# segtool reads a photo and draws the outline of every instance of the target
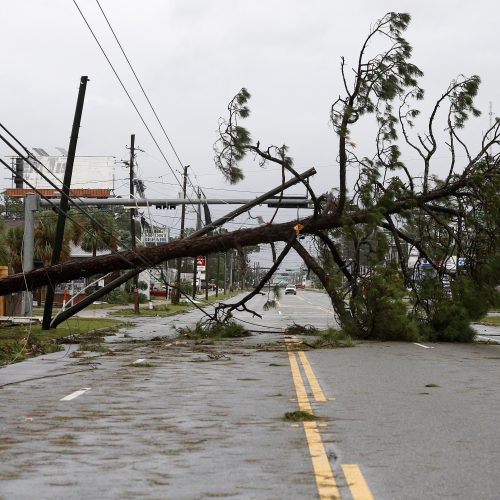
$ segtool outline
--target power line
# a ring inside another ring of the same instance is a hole
[[[63,196],[64,196],[62,189],[58,187],[55,183],[44,174],[27,159],[7,139],[0,134],[0,139],[20,157],[30,165],[33,169],[38,174]],[[106,233],[114,236],[113,233],[92,216],[82,207],[76,203],[70,196],[68,200],[76,209],[86,216]],[[0,127],[23,149],[27,154],[29,159],[33,159],[45,168],[47,168],[37,158],[32,155],[29,151],[4,125],[0,123]],[[23,181],[32,189],[36,192],[50,204],[54,210],[59,213],[62,210],[46,196],[43,195],[39,190],[23,177]],[[65,216],[86,233],[91,233],[86,229],[66,212]],[[138,257],[147,265],[152,265],[144,257],[134,251],[133,253]],[[0,158],[0,163],[7,167],[11,172],[15,174],[15,170]],[[132,266],[132,262],[121,254],[119,254],[121,259]],[[130,250],[126,245],[122,245],[128,250]],[[52,171],[46,169],[53,175]],[[102,238],[101,241],[106,244]]]
[[[149,105],[157,121],[167,140],[179,163],[182,169],[184,168],[184,164],[181,160],[166,131],[142,84],[141,83],[129,59],[113,28],[100,3],[99,0],[95,0],[97,4],[121,51],[141,90]],[[196,187],[188,176],[188,181],[192,188],[196,191]],[[196,174],[194,174],[196,178]]]
[[[110,23],[108,18],[103,10],[99,0],[95,0],[104,17],[118,45],[130,68],[139,86],[151,109],[166,138],[180,165],[182,168],[184,166],[165,129],[158,115],[140,81],[128,57],[113,28]]]
[[[108,56],[98,39],[91,27],[89,23],[75,0],[73,2],[96,42],[105,58],[119,82],[122,88],[126,94],[132,105],[160,153],[170,170],[177,182],[179,186],[183,186],[182,185],[175,172],[157,141],[135,103],[120,77],[115,69]]]

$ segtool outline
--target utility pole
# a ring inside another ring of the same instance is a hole
[[[135,134],[131,134],[130,151],[129,172],[130,188],[130,198],[134,200],[134,170],[135,148]],[[136,250],[136,240],[135,221],[136,209],[132,208],[130,211],[130,224],[131,244],[131,248],[134,253]],[[138,274],[136,274],[133,279],[133,290],[134,312],[136,315],[140,314],[139,306],[138,285]]]
[[[269,198],[279,193],[316,173],[315,169],[311,168],[305,172],[276,187],[263,195],[256,198],[205,226],[200,230],[190,235],[189,238],[195,238],[206,234],[212,231],[216,228],[233,219]],[[83,300],[60,313],[54,320],[51,326],[55,328],[58,324],[72,316],[90,304],[104,295],[127,281],[140,272],[142,268],[137,268],[129,271],[119,277],[101,289],[88,296]],[[224,259],[224,294],[227,290],[227,250]]]
[[[233,283],[233,252],[231,249],[230,253],[229,258],[230,256],[229,271],[229,291],[232,291]]]
[[[219,291],[219,282],[220,264],[220,252],[217,252],[217,262],[216,281],[216,285],[215,296],[218,297]]]
[[[177,264],[176,287],[173,294],[172,301],[173,304],[179,304],[180,298],[181,272],[182,258],[177,258]],[[183,203],[181,214],[181,218],[180,239],[184,239],[185,219],[185,213],[186,211],[185,206]],[[183,179],[183,198],[186,199],[187,179],[187,171],[190,165],[184,166]]]
[[[205,299],[208,300],[208,291],[209,287],[208,272],[208,262],[209,258],[208,253],[205,257]]]
[[[193,301],[196,297],[197,285],[197,259],[195,256],[193,264],[193,270],[192,289],[192,297]]]
[[[194,300],[196,296],[197,284],[198,280],[197,279],[197,258],[194,258],[193,271],[193,286],[192,297]],[[201,214],[201,205],[198,205],[197,212],[197,218],[196,229],[197,231],[201,229],[202,225]],[[198,199],[201,199],[201,191],[198,187],[197,194]]]
[[[225,296],[227,292],[227,250],[224,254],[224,281],[223,292]]]
[[[24,223],[23,246],[22,256],[23,272],[25,273],[33,269],[34,265],[34,237],[35,225],[34,212],[39,209],[39,196],[33,193],[27,193],[24,199]],[[32,292],[28,290],[23,292],[22,307],[21,315],[31,317],[33,314],[33,301]]]
[[[66,216],[69,205],[70,188],[79,130],[80,126],[88,77],[82,75],[79,90],[68,151],[67,159],[62,188],[60,207],[57,223],[51,262],[51,266],[59,263],[63,240]],[[51,326],[52,312],[54,297],[54,289],[49,285],[46,293],[44,312],[42,324],[42,330],[48,330]]]

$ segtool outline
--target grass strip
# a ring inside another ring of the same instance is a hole
[[[500,316],[484,316],[480,321],[480,323],[495,325],[500,325]]]
[[[160,317],[173,315],[182,313],[195,307],[195,305],[188,301],[184,302],[184,301],[177,305],[171,304],[160,304],[154,305],[150,310],[148,305],[142,304],[140,310],[139,316],[145,316]],[[222,301],[229,299],[240,293],[241,292],[232,292],[225,294],[221,294],[217,297],[214,295],[210,296],[207,300],[197,298],[197,306],[204,307]],[[137,316],[135,313],[133,308],[126,308],[114,311],[108,314],[111,316]]]
[[[116,320],[103,318],[71,318],[59,325],[56,329],[42,330],[41,324],[4,326],[0,328],[0,366],[42,354],[59,351],[64,338],[71,338],[71,342],[75,342],[78,338],[95,344],[101,341],[103,336],[114,332],[127,323]]]

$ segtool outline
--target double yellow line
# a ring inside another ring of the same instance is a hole
[[[332,499],[342,499],[325,449],[317,423],[313,421],[305,421],[303,425],[312,461],[318,493],[321,500]],[[303,412],[313,413],[311,405],[300,370],[298,360],[300,360],[314,398],[315,402],[327,402],[326,398],[307,358],[305,352],[297,351],[298,359],[295,353],[289,349],[289,345],[297,342],[297,338],[285,337],[288,349],[288,355],[299,408]],[[372,495],[357,464],[343,464],[342,469],[351,493],[353,500],[374,500]]]

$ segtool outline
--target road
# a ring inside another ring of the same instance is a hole
[[[277,309],[265,312],[262,320],[244,312],[239,316],[254,333],[250,338],[210,344],[194,344],[175,339],[175,327],[194,323],[200,316],[199,310],[169,318],[143,318],[107,341],[114,354],[82,359],[60,352],[0,369],[0,403],[3,411],[0,430],[0,499],[124,498],[193,499],[218,498],[265,499],[337,498],[358,500],[385,499],[497,498],[500,489],[498,416],[500,412],[499,373],[500,345],[469,344],[360,343],[351,348],[302,351],[293,338],[283,338],[282,327],[293,322],[325,327],[336,323],[325,295],[299,289],[297,296],[283,296]],[[315,414],[321,420],[295,423],[282,419],[285,413],[301,409]],[[250,306],[260,312],[266,296],[255,297]]]

